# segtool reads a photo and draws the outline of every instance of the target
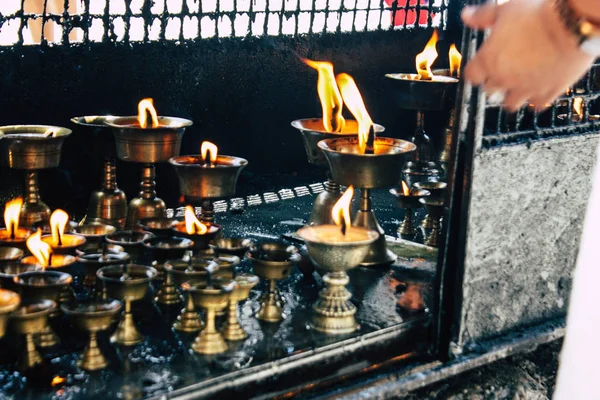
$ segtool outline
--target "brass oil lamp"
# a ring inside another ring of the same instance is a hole
[[[210,249],[209,244],[215,237],[220,234],[222,230],[221,226],[213,223],[210,224],[204,223],[197,219],[194,209],[191,205],[185,206],[184,217],[184,221],[176,223],[173,227],[173,234],[178,236],[185,237],[193,241],[194,245],[191,249],[196,256],[201,252],[205,252]]]
[[[319,148],[323,151],[329,163],[334,180],[343,185],[362,188],[360,208],[353,223],[354,226],[377,231],[379,234],[378,239],[371,243],[368,254],[363,260],[361,266],[391,265],[396,259],[396,255],[388,249],[384,233],[372,209],[370,194],[371,189],[395,186],[401,179],[401,166],[407,153],[414,151],[417,147],[412,143],[404,140],[384,137],[376,137],[373,123],[366,109],[354,80],[348,74],[339,74],[336,79],[345,103],[359,123],[359,133],[358,137],[327,139],[318,143]]]
[[[102,251],[83,253],[77,256],[77,262],[84,266],[86,274],[82,284],[87,288],[88,292],[98,298],[103,298],[105,295],[103,289],[96,279],[98,270],[106,266],[127,264],[131,261],[130,254],[123,251],[112,251],[106,247]]]
[[[118,158],[123,161],[140,163],[143,165],[140,195],[129,203],[125,228],[129,230],[133,229],[139,219],[151,217],[161,217],[166,216],[166,207],[164,201],[157,197],[155,187],[155,163],[164,162],[178,155],[181,147],[181,139],[186,128],[192,125],[192,121],[186,119],[173,117],[159,117],[153,105],[152,99],[143,99],[138,106],[138,115],[129,117],[117,117],[107,120],[106,124],[113,128]],[[151,123],[149,123],[147,113],[151,115]]]
[[[259,278],[255,275],[244,273],[240,273],[235,276],[234,280],[236,284],[229,296],[229,302],[228,307],[227,320],[223,329],[223,337],[229,341],[237,341],[246,339],[248,335],[243,329],[239,323],[238,318],[238,304],[243,301],[247,300],[250,294],[251,289],[255,287],[259,282]]]
[[[75,255],[77,249],[82,247],[86,242],[86,238],[82,235],[66,233],[65,232],[69,219],[69,215],[64,211],[60,209],[57,209],[51,213],[49,222],[51,229],[51,234],[42,236],[41,240],[50,245],[54,254]]]
[[[48,220],[50,216],[50,209],[40,198],[38,183],[38,171],[43,169],[56,168],[60,162],[62,146],[66,138],[71,134],[71,130],[62,127],[38,125],[15,125],[0,127],[0,165],[25,171],[24,203],[20,212],[20,220],[22,225],[28,228],[38,221]]]
[[[20,296],[16,293],[12,291],[4,289],[0,289],[0,339],[5,335],[7,322],[8,320],[9,314],[18,308],[21,302]]]
[[[425,182],[418,182],[413,185],[413,188],[420,190],[425,190],[429,192],[432,197],[444,198],[447,187],[447,183],[443,182],[433,182],[427,181]],[[433,220],[429,214],[426,215],[421,224],[422,227],[426,229],[433,229]]]
[[[169,160],[170,164],[174,166],[179,179],[180,192],[184,197],[186,202],[200,205],[202,209],[200,220],[210,225],[214,222],[214,208],[212,202],[216,199],[232,197],[235,193],[237,182],[242,170],[247,166],[248,160],[238,157],[218,154],[218,147],[213,143],[204,141],[201,146],[200,155],[190,155],[174,157]]]
[[[22,197],[19,197],[7,202],[5,206],[4,215],[5,228],[0,230],[0,245],[3,246],[15,247],[25,251],[26,248],[26,239],[32,232],[28,229],[20,227],[20,210],[22,209],[23,201]]]
[[[153,237],[153,233],[145,231],[118,231],[105,237],[108,244],[116,245],[122,247],[126,253],[128,253],[133,263],[142,263],[144,256],[144,248],[142,242],[146,239]]]
[[[426,190],[413,188],[409,189],[407,184],[402,180],[402,188],[394,188],[390,189],[390,193],[395,197],[400,207],[404,209],[405,213],[404,219],[399,228],[398,229],[398,234],[402,237],[413,238],[416,233],[416,229],[414,219],[414,210],[424,207],[419,201],[419,199],[430,195],[430,192]]]
[[[431,196],[420,199],[419,202],[424,205],[428,214],[432,221],[431,230],[428,235],[425,241],[426,245],[434,247],[439,247],[440,243],[441,225],[441,221],[445,210],[444,203],[444,199],[439,197],[434,197]]]
[[[25,272],[36,271],[42,271],[42,267],[37,264],[23,264],[19,261],[13,261],[0,264],[0,287],[13,291],[18,291],[18,287],[15,282],[15,278],[19,275]]]
[[[180,221],[174,220],[176,219],[165,217],[153,217],[143,218],[137,221],[136,229],[149,232],[157,236],[168,236],[172,234],[172,228]]]
[[[117,228],[113,226],[99,223],[88,224],[77,226],[74,230],[74,232],[82,236],[86,239],[87,244],[85,247],[87,252],[93,251],[95,249],[97,250],[102,248],[105,242],[105,238],[110,235],[116,232]]]
[[[113,117],[109,116],[81,116],[72,118],[71,122],[77,125],[77,131],[89,136],[97,141],[101,141],[104,149],[103,181],[101,189],[93,192],[90,197],[86,218],[86,222],[91,223],[100,223],[115,226],[122,230],[126,222],[127,210],[127,201],[125,193],[118,188],[116,176],[116,159],[115,140],[110,128],[105,122]]]
[[[236,237],[229,237],[225,238],[221,238],[215,239],[211,242],[210,246],[213,250],[214,254],[218,256],[222,254],[229,254],[237,256],[243,258],[246,254],[249,251],[255,246],[255,242],[252,239]]]
[[[310,325],[315,330],[329,334],[345,334],[353,332],[359,328],[355,318],[356,306],[350,301],[352,294],[344,287],[350,282],[346,271],[359,265],[368,254],[372,243],[376,241],[380,234],[376,231],[364,228],[351,226],[350,209],[350,203],[354,193],[351,185],[333,208],[332,214],[335,224],[312,226],[307,226],[299,230],[298,234],[306,243],[309,256],[319,269],[327,273],[322,277],[326,287],[319,292],[319,299],[313,306],[313,314]]]
[[[6,247],[2,246],[0,249],[0,264],[12,263],[19,260],[23,257],[24,253],[22,249],[15,247]]]

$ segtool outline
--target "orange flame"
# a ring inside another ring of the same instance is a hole
[[[157,112],[154,107],[152,98],[145,98],[139,102],[138,107],[138,121],[141,127],[141,128],[145,129],[148,124],[147,117],[147,113],[149,113],[151,117],[152,121],[152,128],[157,128],[159,125]]]
[[[59,376],[55,376],[52,380],[51,382],[51,386],[54,387],[63,384],[66,380],[67,379]]]
[[[208,227],[198,220],[195,214],[193,207],[188,205],[185,208],[184,214],[185,218],[185,222],[186,232],[191,235],[205,235],[208,231]]]
[[[406,181],[402,181],[402,185],[403,195],[405,196],[409,196],[410,194],[410,190],[408,186],[405,182]]]
[[[334,70],[332,64],[328,62],[319,62],[306,59],[303,59],[304,63],[318,71],[317,91],[321,102],[323,118],[323,123],[324,127],[327,132],[341,132],[345,124],[345,121],[342,115],[343,103],[342,97],[338,88],[335,82]]]
[[[583,98],[581,97],[575,97],[573,100],[573,109],[576,113],[580,121],[583,117]]]
[[[436,46],[438,39],[438,33],[437,29],[436,29],[422,52],[417,55],[415,59],[418,76],[419,80],[433,80],[433,74],[431,70],[431,66],[438,56]]]
[[[43,136],[46,137],[55,137],[58,132],[58,128],[54,127],[50,127],[44,132]]]
[[[48,243],[41,241],[42,231],[39,227],[38,230],[33,234],[29,236],[26,242],[26,245],[30,252],[34,255],[37,260],[39,265],[44,269],[50,265],[50,262],[52,251],[51,247]]]
[[[7,231],[10,236],[14,238],[17,233],[19,226],[19,217],[21,208],[23,204],[23,197],[18,197],[6,203],[5,207],[4,216],[4,220]]]
[[[361,153],[365,153],[368,138],[370,130],[373,125],[373,122],[365,106],[359,90],[353,78],[347,74],[343,73],[337,75],[336,80],[342,94],[343,100],[346,105],[357,121],[358,123],[358,134],[359,148]]]
[[[460,52],[457,50],[455,43],[450,46],[449,53],[449,59],[450,75],[452,76],[456,76],[458,77],[460,73],[460,69],[462,61],[462,56]]]
[[[64,211],[60,209],[56,209],[51,215],[50,220],[50,224],[52,236],[52,242],[54,247],[62,245],[62,238],[64,234],[67,223],[69,219],[69,215]]]
[[[344,193],[336,203],[332,209],[332,217],[334,221],[337,226],[343,226],[342,230],[344,233],[346,228],[351,226],[350,208],[350,204],[354,194],[353,186],[349,186]]]
[[[213,163],[217,160],[218,152],[218,147],[214,144],[208,141],[203,141],[201,145],[201,155],[203,162],[207,162],[207,155],[208,155],[210,162]]]

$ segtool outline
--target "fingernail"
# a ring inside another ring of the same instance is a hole
[[[462,13],[461,14],[464,19],[471,19],[475,13],[476,11],[476,7],[474,6],[466,6],[462,11]]]

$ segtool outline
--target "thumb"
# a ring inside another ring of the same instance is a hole
[[[498,15],[499,8],[498,5],[491,1],[486,4],[481,6],[468,6],[463,9],[461,16],[464,23],[468,26],[474,29],[486,29],[491,27],[495,22]]]

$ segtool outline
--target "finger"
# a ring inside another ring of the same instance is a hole
[[[473,85],[476,86],[482,85],[488,77],[480,53],[474,59],[469,62],[465,68],[464,73],[465,79]]]
[[[508,90],[503,107],[510,112],[516,112],[527,102],[528,98],[527,92],[518,89]]]
[[[489,3],[481,6],[468,6],[463,9],[461,16],[464,23],[471,28],[480,30],[489,28],[495,23],[498,14],[499,6],[490,1]]]

